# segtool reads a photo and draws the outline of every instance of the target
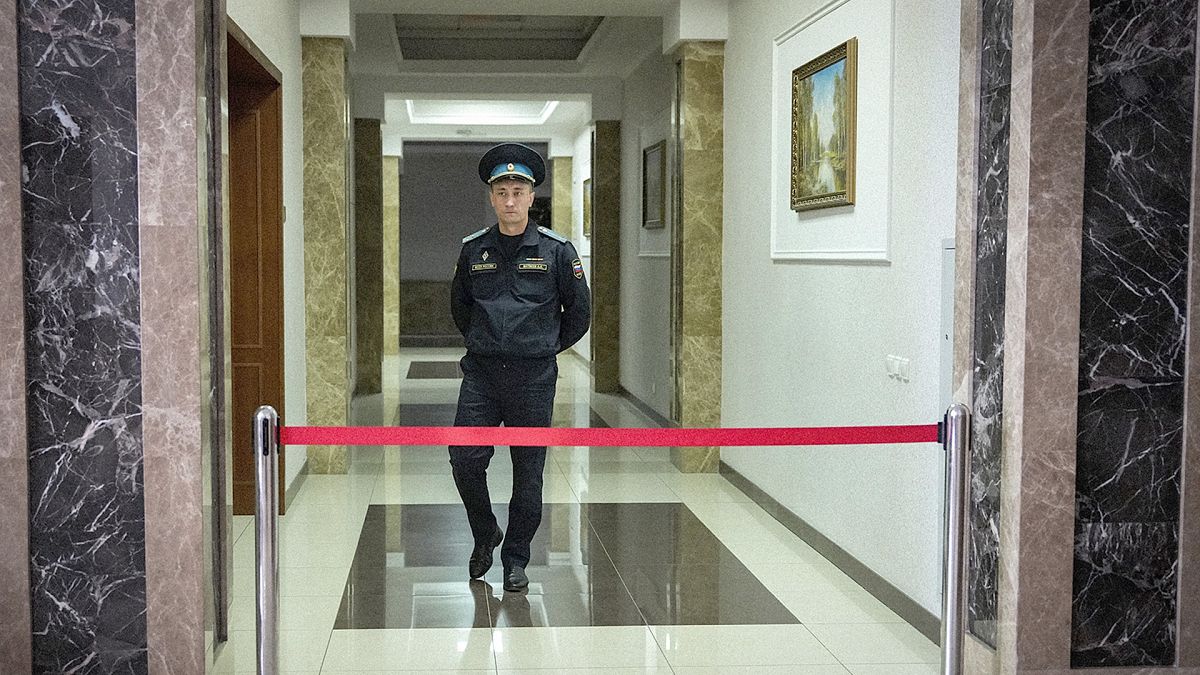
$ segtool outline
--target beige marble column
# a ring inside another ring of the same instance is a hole
[[[355,339],[356,377],[355,392],[359,394],[381,393],[383,329],[383,259],[382,144],[379,119],[354,119],[355,198],[354,202],[355,254],[355,308],[356,324]]]
[[[385,410],[392,410],[390,403],[399,395],[399,325],[400,303],[399,256],[400,248],[400,157],[386,156],[382,159],[383,185],[382,201],[383,207],[383,249],[382,253],[383,275],[383,357],[384,368],[382,384],[385,396]]]
[[[348,132],[347,118],[346,45],[341,38],[306,38],[302,38],[304,144],[305,278],[307,393],[307,422],[311,425],[343,426],[347,424],[351,384],[349,380],[348,248],[347,192],[348,176],[347,156]],[[308,447],[309,472],[317,474],[347,472],[347,459],[345,446]]]
[[[148,665],[151,673],[201,672],[205,666],[204,599],[205,570],[203,500],[202,383],[200,366],[208,347],[201,342],[202,315],[209,312],[203,273],[209,252],[199,234],[207,229],[207,167],[197,161],[197,150],[205,147],[205,110],[199,105],[203,78],[196,47],[203,44],[205,25],[198,22],[198,6],[192,2],[165,3],[137,0],[138,154],[138,182],[140,247],[143,420],[146,532],[147,626]]]
[[[694,42],[683,45],[679,52],[681,87],[676,134],[679,150],[681,204],[677,221],[677,263],[681,268],[681,284],[676,289],[682,317],[678,328],[677,377],[680,423],[686,427],[719,427],[721,420],[723,183],[723,131],[724,44],[713,42]],[[717,472],[720,458],[719,447],[673,448],[671,454],[673,464],[683,472]]]
[[[26,413],[21,186],[21,160],[18,99],[15,95],[0,97],[0,486],[0,540],[11,544],[0,548],[0,672],[24,673],[32,671],[28,531],[28,450],[26,434]],[[18,92],[18,68],[16,2],[0,3],[0,91]]]
[[[595,392],[614,393],[619,392],[620,286],[620,224],[621,122],[613,120],[595,122],[592,179],[593,230],[592,235],[592,276],[591,280],[593,311],[591,330],[591,341]]]
[[[552,181],[553,187],[551,211],[552,229],[557,233],[568,238],[572,238],[572,201],[573,157],[552,157],[551,162]]]

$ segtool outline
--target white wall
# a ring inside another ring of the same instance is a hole
[[[282,150],[283,154],[283,198],[286,215],[283,234],[284,354],[284,422],[288,425],[306,424],[306,355],[304,288],[304,259],[302,71],[299,11],[299,0],[227,0],[227,13],[282,74],[283,108]],[[307,450],[304,446],[288,446],[285,457],[286,485],[290,486],[307,460]]]
[[[625,107],[622,124],[621,284],[620,295],[621,309],[620,380],[623,387],[665,417],[669,417],[672,397],[670,363],[670,228],[647,230],[642,228],[642,149],[670,137],[670,117],[674,66],[671,58],[656,54],[645,60],[625,82]]]
[[[773,261],[770,256],[771,119],[773,40],[826,2],[822,0],[732,0],[726,58],[723,369],[722,424],[729,427],[931,423],[939,418],[939,346],[940,244],[954,232],[959,17],[956,3],[896,3],[891,139],[858,138],[858,143],[891,143],[890,265]],[[941,454],[936,446],[882,446],[835,449],[723,448],[724,461],[930,611],[939,614],[942,499]],[[912,381],[903,383],[885,376],[885,357],[890,354],[912,359]],[[858,91],[859,107],[869,106],[878,93]],[[859,183],[859,193],[879,188]]]
[[[575,138],[572,166],[572,233],[570,239],[580,255],[589,286],[593,285],[592,272],[591,239],[583,237],[583,182],[591,178],[591,139],[594,127],[588,125]],[[591,334],[590,329],[571,349],[587,361],[591,360],[590,350]]]

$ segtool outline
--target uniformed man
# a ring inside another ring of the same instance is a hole
[[[480,159],[479,178],[485,183],[498,223],[464,238],[452,284],[451,309],[456,325],[466,340],[467,354],[461,361],[463,374],[455,426],[549,427],[551,421],[557,374],[556,355],[580,340],[590,324],[590,296],[579,257],[569,240],[529,220],[535,187],[544,180],[545,166],[540,154],[525,145],[511,143],[494,146]],[[525,570],[530,558],[530,543],[541,521],[545,447],[512,447],[513,483],[507,530],[502,532],[493,513],[485,474],[494,451],[492,446],[450,446],[450,458],[454,479],[467,513],[475,544],[467,566],[471,579],[481,578],[492,566],[494,549],[503,542],[501,553],[505,591],[518,591],[529,586]]]

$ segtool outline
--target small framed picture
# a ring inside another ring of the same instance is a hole
[[[665,227],[665,189],[666,167],[666,140],[657,143],[643,150],[642,185],[642,203],[643,227],[647,229],[656,229]]]
[[[791,209],[799,211],[851,205],[855,204],[855,144],[857,61],[857,39],[852,38],[794,70],[792,74],[791,187]]]

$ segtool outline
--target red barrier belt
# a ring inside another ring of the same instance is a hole
[[[931,443],[938,442],[938,425],[924,425],[803,428],[538,428],[516,427],[282,427],[280,433],[282,445],[355,445],[370,446],[459,445],[636,447],[741,446],[796,446]]]

